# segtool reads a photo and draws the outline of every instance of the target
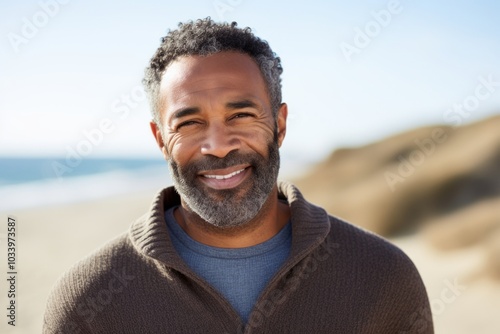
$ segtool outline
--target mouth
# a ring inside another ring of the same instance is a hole
[[[209,187],[217,190],[226,189],[230,189],[238,186],[249,176],[250,172],[251,166],[247,165],[240,165],[238,166],[234,166],[224,169],[208,171],[204,171],[198,174],[198,176],[203,183]]]

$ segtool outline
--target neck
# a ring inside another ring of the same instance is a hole
[[[190,237],[199,242],[210,246],[222,248],[240,248],[253,246],[259,244],[268,240],[278,233],[286,224],[290,217],[289,209],[288,205],[279,201],[277,194],[277,188],[275,187],[259,212],[252,220],[240,226],[228,228],[223,228],[217,227],[205,221],[195,213],[188,209],[183,200],[181,206],[174,211],[174,216],[177,222]]]

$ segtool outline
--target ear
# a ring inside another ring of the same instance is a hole
[[[169,156],[166,148],[163,141],[163,137],[162,136],[160,127],[153,121],[151,121],[150,124],[151,129],[157,143],[164,156],[165,160],[169,161]]]
[[[287,120],[288,112],[287,104],[283,102],[278,110],[277,119],[278,143],[279,147],[281,147],[281,146],[286,134],[286,125]]]

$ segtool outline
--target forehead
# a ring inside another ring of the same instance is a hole
[[[267,100],[267,93],[265,81],[259,68],[255,61],[248,55],[236,52],[221,52],[208,56],[184,56],[177,59],[168,66],[163,75],[160,87],[160,95],[163,102],[168,104],[176,102],[187,97],[212,90],[232,90],[237,91],[243,94],[265,95]]]

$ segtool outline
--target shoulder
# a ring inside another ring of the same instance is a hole
[[[344,255],[348,261],[353,261],[367,270],[373,271],[382,274],[388,271],[401,275],[420,279],[417,269],[409,257],[399,248],[387,240],[371,232],[351,224],[336,217],[329,216],[331,227],[329,234],[328,239],[336,245],[336,249]]]
[[[387,240],[370,232],[334,217],[330,217],[331,229],[326,242],[334,245],[332,259],[336,263],[335,269],[341,268],[344,273],[336,277],[341,281],[346,280],[346,285],[355,290],[351,296],[357,295],[366,303],[370,301],[379,307],[373,313],[379,324],[389,325],[400,329],[406,333],[421,332],[432,333],[432,316],[425,286],[416,267],[410,258],[399,248]]]
[[[92,282],[98,281],[108,274],[118,264],[133,255],[132,247],[126,233],[122,233],[76,263],[63,274],[55,283],[51,293],[50,298],[58,298],[67,293],[72,295],[80,291],[89,289]],[[65,290],[70,287],[69,291]],[[60,301],[65,302],[65,300]]]
[[[123,233],[74,265],[61,276],[55,284],[48,297],[44,318],[44,333],[57,333],[61,332],[84,333],[92,317],[95,309],[99,308],[99,302],[105,302],[125,286],[133,279],[133,270],[131,265],[138,260],[127,234]],[[89,305],[89,299],[96,305]]]

